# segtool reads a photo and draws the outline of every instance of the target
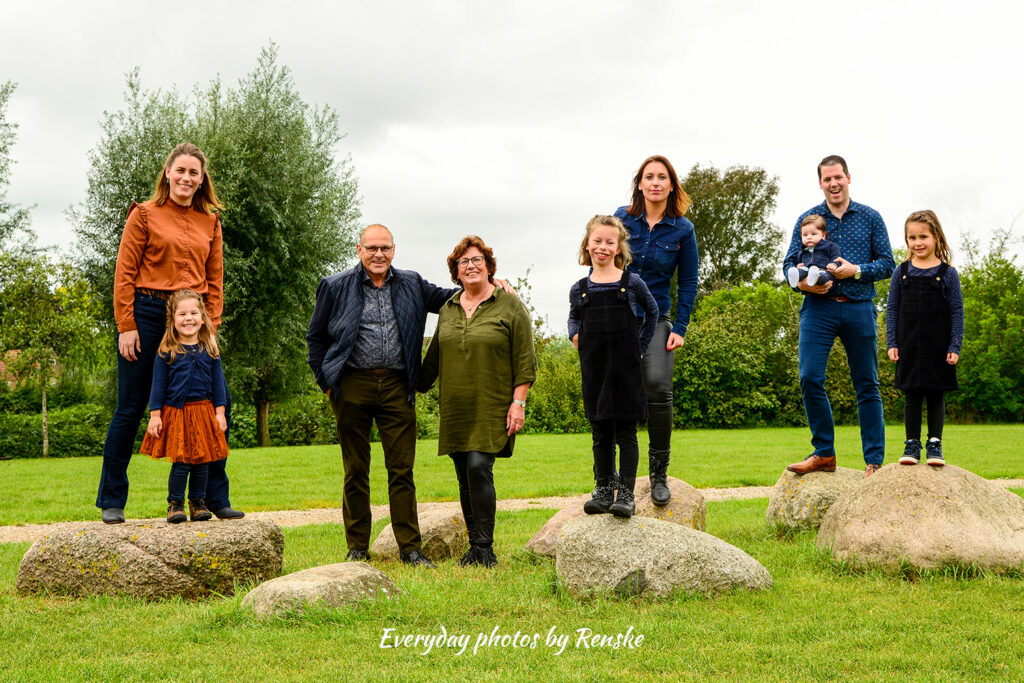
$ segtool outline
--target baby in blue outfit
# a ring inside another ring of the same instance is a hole
[[[827,231],[824,218],[819,215],[809,215],[801,223],[802,248],[799,255],[799,262],[787,271],[787,278],[790,286],[796,288],[799,282],[805,279],[808,285],[820,285],[835,279],[830,272],[840,265],[837,261],[842,255],[838,245],[826,239]]]

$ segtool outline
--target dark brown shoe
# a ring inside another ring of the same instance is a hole
[[[211,520],[213,515],[206,506],[205,500],[194,501],[190,499],[188,503],[190,519],[194,522]]]
[[[170,502],[168,508],[168,512],[166,520],[169,523],[175,524],[184,522],[188,519],[184,511],[184,501],[180,500],[175,500]]]
[[[836,470],[836,460],[835,456],[829,457],[823,457],[813,454],[799,463],[788,465],[787,470],[791,471],[798,474],[805,474],[816,471],[833,472]]]

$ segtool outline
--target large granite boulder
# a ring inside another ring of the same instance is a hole
[[[817,537],[817,547],[831,552],[833,558],[849,561],[859,566],[877,566],[893,569],[906,564],[922,569],[932,569],[950,565],[974,565],[996,571],[1009,569],[1024,570],[1024,499],[1003,488],[952,464],[939,468],[893,464],[883,468],[837,501],[824,516]]]
[[[839,467],[835,472],[813,472],[801,475],[785,470],[771,490],[767,512],[768,523],[779,529],[789,529],[800,530],[818,528],[824,515],[838,498],[864,481],[862,470]]]
[[[301,614],[304,607],[313,605],[338,608],[383,598],[397,597],[400,591],[385,574],[363,562],[345,562],[307,569],[273,579],[257,586],[243,598],[242,605],[253,609],[258,617],[267,619],[289,612]]]
[[[23,593],[47,590],[78,595],[101,594],[123,594],[146,599],[156,599],[180,596],[191,600],[214,593],[228,595],[233,593],[235,583],[259,581],[278,576],[282,565],[284,538],[278,526],[269,521],[235,520],[228,522],[187,523],[174,525],[163,522],[129,522],[117,525],[85,524],[62,524],[33,544],[20,562],[16,586]]]
[[[636,505],[634,516],[658,519],[702,531],[705,527],[706,513],[706,506],[704,498],[699,491],[687,483],[674,477],[667,477],[667,484],[673,496],[667,506],[655,506],[650,497],[650,480],[648,476],[637,478],[634,490]],[[570,519],[585,515],[582,504],[589,499],[589,494],[569,504],[556,513],[525,545],[525,550],[554,558],[563,525]]]
[[[707,533],[683,526],[649,518],[620,519],[609,514],[572,518],[563,527],[556,560],[556,574],[570,593],[580,596],[605,591],[628,595],[670,596],[674,592],[715,593],[739,588],[762,589],[773,586],[771,576],[761,564],[739,549]]]
[[[422,538],[422,551],[426,557],[435,562],[461,557],[469,548],[467,528],[460,511],[439,509],[422,512],[418,515],[419,526]],[[371,557],[376,560],[397,561],[401,556],[391,523],[384,528],[370,547]]]

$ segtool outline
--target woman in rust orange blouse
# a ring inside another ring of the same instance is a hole
[[[138,428],[148,404],[155,356],[163,334],[167,300],[174,291],[189,288],[203,295],[214,330],[220,324],[223,305],[222,231],[217,210],[221,207],[207,169],[206,157],[197,146],[184,142],[172,150],[158,176],[152,197],[148,201],[130,206],[118,253],[114,289],[114,308],[117,327],[118,403],[106,437],[102,472],[96,504],[105,523],[123,523],[129,485],[127,471]],[[211,466],[206,502],[219,518],[240,518],[244,514],[231,508],[223,459]]]

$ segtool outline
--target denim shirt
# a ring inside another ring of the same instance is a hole
[[[678,286],[677,309],[672,332],[684,336],[689,323],[698,288],[698,252],[694,226],[686,217],[671,217],[667,215],[651,230],[647,224],[645,212],[636,217],[627,214],[627,205],[616,210],[615,216],[622,221],[629,235],[629,244],[632,260],[627,269],[642,278],[659,307],[659,315],[663,316],[669,313],[671,305],[670,285],[673,275],[678,273]]]
[[[168,365],[168,355],[159,354],[154,363],[149,410],[161,410],[164,405],[180,408],[187,402],[206,400],[211,400],[214,406],[224,406],[226,402],[225,382],[220,357],[213,358],[197,344],[195,345],[183,345],[185,352],[176,354],[173,362]]]
[[[895,267],[894,259],[887,230],[882,218],[877,211],[865,205],[851,201],[848,208],[841,218],[836,218],[824,202],[803,213],[797,220],[783,265],[783,274],[798,262],[799,253],[802,248],[801,221],[809,215],[821,215],[826,222],[828,239],[838,245],[846,261],[861,266],[861,276],[859,280],[852,278],[836,279],[829,291],[829,296],[844,295],[855,301],[872,300],[876,295],[875,282],[890,277]]]

